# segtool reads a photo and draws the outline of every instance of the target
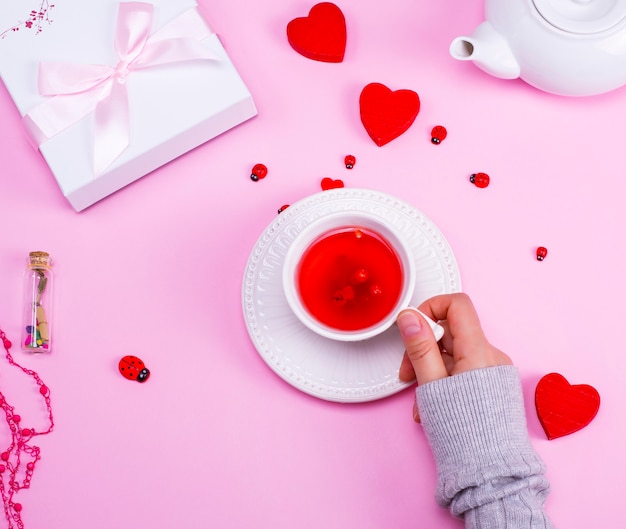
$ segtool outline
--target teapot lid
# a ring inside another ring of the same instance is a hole
[[[548,23],[557,28],[567,32],[581,34],[589,34],[598,33],[609,29],[620,23],[626,16],[626,0],[531,0],[538,12]]]

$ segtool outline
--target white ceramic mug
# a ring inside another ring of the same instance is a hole
[[[388,329],[395,323],[400,312],[409,307],[415,288],[415,260],[410,247],[401,233],[370,212],[348,211],[325,215],[313,221],[298,234],[288,249],[283,268],[283,287],[288,304],[298,319],[307,327],[321,336],[340,341],[356,341],[368,339],[380,334]],[[337,232],[343,229],[363,229],[379,236],[394,252],[400,264],[402,278],[400,292],[393,307],[383,318],[368,327],[352,330],[342,330],[324,323],[314,316],[305,305],[300,294],[299,281],[300,265],[303,257],[309,248],[328,234]],[[425,315],[421,313],[431,326],[438,341],[443,335],[443,328]]]

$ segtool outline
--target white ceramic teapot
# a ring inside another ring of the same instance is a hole
[[[456,59],[473,61],[479,68],[496,77],[507,79],[520,78],[539,89],[560,95],[583,96],[604,93],[626,84],[626,0],[486,0],[485,7],[486,21],[479,25],[471,36],[455,38],[450,47],[450,53]]]

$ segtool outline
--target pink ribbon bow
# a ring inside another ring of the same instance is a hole
[[[39,90],[41,95],[52,96],[26,114],[23,118],[38,146],[93,112],[94,116],[94,175],[100,175],[130,145],[130,113],[126,81],[132,71],[185,61],[219,59],[200,42],[212,33],[194,9],[181,15],[154,35],[150,36],[154,7],[148,3],[131,2],[120,4],[115,39],[115,48],[119,61],[115,66],[66,63],[39,63]]]

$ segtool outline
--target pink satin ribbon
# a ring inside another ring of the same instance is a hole
[[[39,90],[41,95],[53,96],[33,109],[24,116],[25,123],[38,146],[93,112],[94,116],[94,173],[97,177],[108,168],[130,144],[130,112],[126,80],[133,71],[187,61],[220,59],[200,42],[212,32],[194,8],[185,12],[151,36],[150,32],[153,18],[153,5],[145,3],[130,2],[120,3],[115,38],[115,48],[119,61],[115,66],[66,63],[39,63]]]

